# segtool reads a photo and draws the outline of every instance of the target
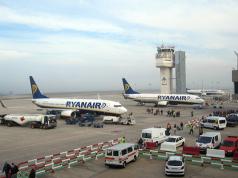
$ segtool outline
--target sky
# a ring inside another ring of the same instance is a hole
[[[182,50],[186,52],[186,58],[187,88],[210,88],[229,89],[233,87],[231,80],[231,70],[237,66],[234,50],[238,50],[238,1],[234,0],[166,0],[57,0],[0,0],[0,87],[0,93],[30,93],[29,75],[32,75],[43,92],[61,92],[122,90],[121,78],[125,76],[135,89],[159,89],[159,80],[160,74],[159,69],[155,67],[155,61],[156,47],[162,45],[174,45],[176,50]]]

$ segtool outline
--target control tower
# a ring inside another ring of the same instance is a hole
[[[160,68],[160,83],[161,93],[164,94],[171,94],[173,89],[172,71],[175,66],[174,60],[175,58],[174,51],[174,47],[172,46],[167,46],[161,45],[163,46],[157,47],[156,62],[156,67],[159,68]]]

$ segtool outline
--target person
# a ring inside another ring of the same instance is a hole
[[[177,126],[178,125],[174,124],[174,135],[176,135]]]
[[[140,136],[140,139],[138,141],[138,145],[141,150],[143,147],[143,140]]]
[[[182,131],[183,129],[183,122],[181,120],[180,125]]]
[[[125,136],[123,136],[122,138],[121,136],[120,143],[125,143],[126,139],[125,141]]]
[[[161,109],[160,113],[161,111],[161,115],[163,115],[163,110]]]
[[[194,115],[193,111],[191,111],[191,117],[195,116]]]
[[[12,162],[11,173],[13,175],[17,174],[18,170],[19,172],[18,166],[13,163]]]
[[[192,135],[193,135],[194,129],[194,124],[193,126],[191,123],[190,128],[189,134]]]
[[[29,178],[35,178],[36,176],[36,172],[34,168],[32,168],[29,175]]]
[[[203,126],[202,128],[200,124],[199,129],[199,136],[203,134]]]
[[[10,164],[9,164],[6,162],[5,161],[2,171],[3,172],[5,173],[6,178],[10,177],[9,174],[11,174],[11,168]]]

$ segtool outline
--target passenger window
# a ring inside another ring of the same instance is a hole
[[[138,150],[139,148],[137,144],[134,146],[134,150]]]
[[[113,156],[119,156],[119,151],[113,151]]]
[[[218,136],[215,136],[215,141],[218,141]]]
[[[133,151],[132,147],[129,147],[128,149],[128,153],[132,152]]]
[[[107,150],[107,154],[108,156],[112,156],[112,150]]]
[[[122,156],[126,154],[127,154],[127,150],[125,149],[126,150],[122,150]]]

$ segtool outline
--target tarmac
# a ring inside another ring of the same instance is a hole
[[[139,138],[142,129],[157,126],[166,127],[168,121],[172,126],[176,123],[178,126],[181,121],[185,123],[190,120],[197,119],[210,114],[214,109],[211,107],[198,110],[193,110],[192,106],[180,105],[161,108],[164,112],[163,116],[159,115],[155,116],[146,112],[146,108],[154,106],[152,105],[138,106],[136,102],[124,99],[121,94],[114,92],[104,92],[100,94],[100,98],[118,101],[129,110],[127,112],[132,112],[136,120],[136,125],[131,126],[123,125],[104,125],[104,128],[79,127],[78,125],[66,125],[64,120],[59,120],[57,128],[48,130],[37,129],[33,129],[26,127],[14,127],[0,126],[0,168],[5,161],[17,163],[39,157],[74,149],[81,146],[85,146],[125,136],[127,142],[137,142]],[[101,160],[88,162],[70,169],[63,169],[47,176],[47,178],[62,178],[66,177],[75,178],[80,178],[121,177],[164,177],[164,162],[160,161],[141,159],[134,163],[129,164],[126,169],[114,168],[108,168],[104,166],[103,159],[99,159]],[[0,114],[11,113],[44,113],[44,110],[39,110],[31,101],[31,95],[24,95],[26,96],[7,97],[3,100],[8,109],[0,108]],[[187,165],[185,177],[213,177],[232,176],[237,175],[237,172],[216,169],[216,168]],[[78,96],[75,98],[97,98],[97,93],[91,92],[89,93],[78,93],[50,94],[49,97],[69,97]],[[194,135],[189,135],[189,130],[185,129],[182,131],[177,131],[176,135],[185,136],[187,145],[193,146],[198,135],[198,129],[194,130]],[[223,138],[229,135],[237,135],[237,128],[228,128],[220,131]],[[175,118],[166,116],[166,111],[171,109],[181,112],[181,116]],[[230,102],[224,104],[224,110],[232,108],[238,109],[238,105]],[[192,118],[191,111],[195,112]],[[204,129],[204,132],[213,130]]]

